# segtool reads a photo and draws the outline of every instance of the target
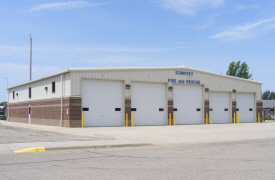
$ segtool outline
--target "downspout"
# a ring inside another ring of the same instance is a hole
[[[8,117],[6,117],[7,121],[9,121],[9,114],[10,110],[9,99],[9,90],[6,91],[8,91],[7,95],[8,94],[7,100],[8,110]]]
[[[63,123],[63,73],[61,76],[61,116],[60,127],[62,127]]]

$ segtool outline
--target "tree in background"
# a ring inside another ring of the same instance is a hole
[[[252,73],[249,73],[249,69],[248,65],[244,62],[243,61],[242,65],[240,61],[236,62],[232,61],[229,65],[229,67],[226,73],[226,75],[227,75],[243,78],[247,79],[251,79],[252,75]]]
[[[275,92],[267,90],[268,91],[265,91],[262,95],[262,100],[275,100]]]
[[[2,102],[1,101],[0,106],[2,106],[6,105],[7,102]]]

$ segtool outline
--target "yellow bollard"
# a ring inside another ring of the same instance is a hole
[[[82,112],[82,129],[84,126],[84,114]]]
[[[210,113],[210,121],[212,125],[212,113]]]
[[[171,113],[169,113],[169,126],[171,126]]]
[[[132,127],[134,127],[134,114],[132,114]]]
[[[208,113],[206,113],[206,124],[208,124]]]
[[[236,113],[234,113],[234,125],[236,121]]]
[[[128,113],[126,113],[126,127],[128,127]]]
[[[176,125],[176,114],[174,112],[174,125]]]
[[[238,114],[238,125],[239,123],[239,112]]]
[[[258,123],[260,123],[260,113],[258,113]]]

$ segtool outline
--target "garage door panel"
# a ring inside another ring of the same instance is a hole
[[[237,93],[236,96],[237,105],[237,109],[239,109],[240,110],[236,112],[239,114],[239,122],[242,123],[251,123],[255,122],[255,115],[254,102],[255,104],[254,98],[254,94],[250,93]],[[252,109],[252,111],[249,110]]]
[[[202,86],[188,85],[174,85],[173,88],[173,96],[174,108],[177,108],[177,111],[175,111],[177,117],[176,122],[177,120],[177,124],[202,124],[203,122],[202,109]],[[200,111],[196,111],[199,107]]]
[[[203,99],[199,99],[202,97],[190,96],[177,96],[177,98],[180,98],[185,100],[186,101],[187,101],[191,103],[196,102],[201,102],[202,100]]]
[[[165,116],[166,112],[166,84],[150,83],[132,82],[131,89],[131,106],[132,108],[136,108],[136,111],[131,111],[134,115],[134,124],[137,125],[165,125],[166,123],[165,119],[166,120]],[[164,108],[164,111],[159,111],[159,108]]]
[[[84,111],[84,126],[124,126],[124,103],[123,86],[123,82],[119,81],[113,81],[93,80],[84,79],[82,82],[82,107],[88,107],[90,111]],[[121,111],[115,111],[115,108],[120,108]]]
[[[218,124],[231,123],[230,106],[230,93],[222,92],[209,92],[209,108],[213,110],[208,113],[212,113],[212,123],[214,124]],[[229,111],[225,111],[226,108]]]

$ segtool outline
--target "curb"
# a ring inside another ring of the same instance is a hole
[[[33,147],[31,148],[30,148],[19,150],[14,151],[14,153],[21,153],[32,152],[45,151],[45,147]]]
[[[79,146],[61,147],[35,147],[24,149],[13,151],[15,153],[23,153],[32,152],[49,151],[65,150],[69,150],[86,149],[93,149],[108,148],[125,147],[130,147],[147,146],[152,144],[144,143],[140,143],[138,144],[127,144],[109,145],[103,145],[85,146]]]
[[[137,144],[126,144],[110,145],[102,145],[86,146],[79,146],[63,147],[51,147],[44,149],[49,151],[60,150],[67,150],[84,149],[94,149],[107,148],[124,147],[129,147],[146,146],[150,145],[152,144],[144,143],[141,143]]]

